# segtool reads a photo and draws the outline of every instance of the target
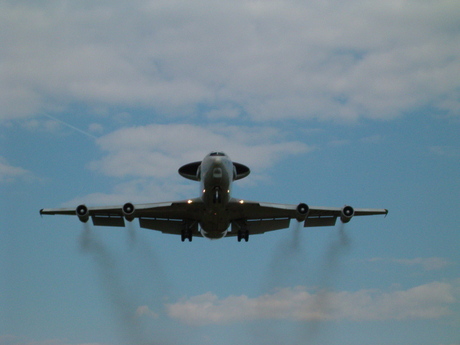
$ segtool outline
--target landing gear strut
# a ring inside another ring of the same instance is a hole
[[[189,242],[192,242],[193,235],[191,230],[183,230],[181,234],[181,241],[184,242],[187,238]]]
[[[246,230],[239,230],[237,236],[238,243],[239,241],[240,243],[242,239],[244,239],[246,243],[247,241],[248,243],[249,237],[249,232]]]

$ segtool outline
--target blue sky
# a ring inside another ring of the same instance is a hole
[[[460,204],[460,82],[457,74],[460,69],[460,5],[455,1],[245,1],[137,1],[63,2],[0,1],[0,195],[0,345],[256,344],[460,345],[460,297],[458,208]],[[199,185],[176,174],[179,166],[200,159],[211,150],[221,150],[252,169],[251,176],[235,183],[233,195],[251,200],[336,207],[348,204],[358,207],[388,208],[388,217],[360,217],[341,227],[303,229],[297,239],[294,222],[289,229],[251,237],[247,244],[231,238],[214,241],[196,238],[192,243],[181,243],[180,238],[130,226],[126,229],[83,226],[75,217],[39,217],[39,209],[52,207],[154,202],[196,197]]]

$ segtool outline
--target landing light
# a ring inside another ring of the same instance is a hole
[[[244,200],[240,200],[239,202],[240,204],[244,204]]]
[[[187,202],[188,204],[192,204],[194,202],[192,200],[188,200]]]

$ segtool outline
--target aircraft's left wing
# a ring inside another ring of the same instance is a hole
[[[260,234],[265,232],[287,228],[289,227],[291,218],[303,222],[303,227],[331,226],[335,225],[338,217],[342,222],[347,223],[352,217],[357,216],[387,214],[389,210],[383,209],[377,209],[359,208],[355,209],[350,206],[346,206],[339,208],[308,206],[304,204],[295,205],[267,203],[232,199],[229,205],[232,223],[232,231],[227,234],[227,236],[236,236],[239,230],[243,229],[247,230],[250,234]]]
[[[188,200],[134,205],[130,203],[120,206],[85,207],[85,205],[81,205],[76,208],[44,209],[40,210],[41,215],[77,215],[81,221],[87,222],[90,218],[95,226],[125,227],[125,219],[132,221],[138,217],[140,227],[160,231],[164,233],[175,234],[180,235],[185,226],[193,230],[193,236],[202,236],[198,231],[198,222],[202,212],[202,202],[200,198]]]

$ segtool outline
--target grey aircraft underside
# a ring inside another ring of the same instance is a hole
[[[297,205],[257,202],[233,198],[230,193],[232,182],[243,178],[249,175],[250,169],[245,165],[234,162],[225,154],[221,152],[211,152],[201,161],[187,164],[181,167],[178,172],[182,177],[201,182],[201,196],[193,199],[177,201],[133,205],[129,203],[119,206],[88,207],[84,205],[80,205],[75,208],[45,209],[40,210],[40,214],[53,215],[59,214],[68,215],[77,215],[81,222],[87,222],[91,218],[94,225],[99,226],[106,226],[125,227],[125,221],[132,222],[135,218],[139,219],[140,227],[159,231],[169,234],[180,235],[182,240],[192,241],[193,236],[200,236],[212,239],[235,236],[239,241],[243,240],[248,241],[249,235],[260,234],[270,231],[288,228],[292,218],[303,223],[304,227],[334,226],[338,217],[344,223],[349,222],[353,216],[388,214],[388,209],[355,209],[349,205],[339,208],[309,206],[303,203]]]

